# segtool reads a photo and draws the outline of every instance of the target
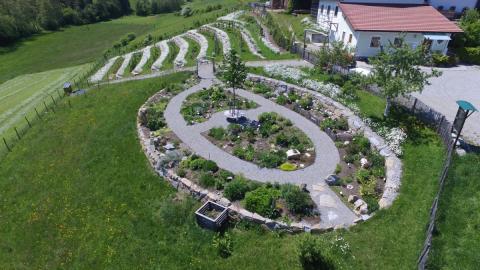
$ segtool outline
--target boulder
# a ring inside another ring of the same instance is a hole
[[[359,209],[359,213],[363,215],[366,214],[368,214],[368,206],[365,202],[365,204],[361,205]]]
[[[361,206],[365,204],[365,202],[361,199],[357,199],[354,203],[354,208],[357,209],[361,207]]]
[[[349,195],[348,200],[349,203],[354,203],[358,200],[358,196],[356,195]]]

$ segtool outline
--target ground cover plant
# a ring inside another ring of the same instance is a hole
[[[289,171],[306,167],[312,164],[315,159],[315,153],[312,142],[303,132],[294,126],[290,120],[284,118],[277,114],[273,113],[262,113],[258,118],[258,123],[251,122],[243,124],[229,124],[227,128],[220,127],[214,128],[204,134],[211,142],[231,154],[241,159],[254,163],[261,167],[272,168],[278,168]],[[290,153],[290,157],[288,150],[299,151]]]
[[[233,94],[220,86],[213,86],[213,87],[200,91],[189,96],[187,98],[182,105],[181,113],[187,123],[191,124],[204,122],[210,118],[213,113],[228,110],[232,104]],[[252,109],[257,107],[256,103],[252,101],[237,97],[237,103],[238,109]]]

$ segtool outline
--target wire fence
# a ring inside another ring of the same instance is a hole
[[[423,270],[427,268],[428,258],[432,245],[433,234],[435,230],[438,206],[452,160],[453,153],[455,148],[454,141],[451,134],[452,130],[452,123],[441,113],[432,108],[417,98],[411,95],[396,97],[393,102],[396,106],[401,107],[428,126],[435,130],[440,137],[446,149],[446,155],[439,179],[439,187],[431,207],[424,245],[420,253],[417,263],[418,269]],[[315,53],[306,49],[302,43],[296,43],[292,45],[291,52],[300,55],[301,58],[315,65],[317,59]],[[332,72],[348,76],[350,73],[347,68],[339,67],[334,67]],[[366,90],[376,95],[380,96],[381,91],[378,87],[370,86]],[[465,144],[465,147],[470,147]]]
[[[4,158],[8,153],[12,151],[15,145],[20,142],[29,130],[31,128],[49,114],[54,116],[58,110],[71,105],[70,101],[61,105],[61,101],[66,95],[62,84],[57,87],[52,91],[48,91],[48,94],[43,99],[38,101],[32,108],[22,113],[23,115],[12,126],[8,128],[1,134],[0,151],[0,160]],[[66,80],[72,84],[72,88],[80,90],[89,88],[93,86],[87,79],[101,66],[105,63],[105,59],[102,58],[94,63],[87,71],[79,75],[75,75]],[[11,117],[18,117],[18,113],[17,115]]]

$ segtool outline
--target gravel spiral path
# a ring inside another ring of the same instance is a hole
[[[254,164],[240,159],[228,153],[209,142],[201,133],[215,126],[227,126],[228,124],[222,112],[214,114],[209,121],[189,127],[180,112],[182,104],[189,95],[209,87],[218,82],[215,78],[211,64],[201,64],[199,70],[201,81],[196,85],[179,94],[170,100],[164,113],[167,124],[178,137],[195,152],[202,157],[215,161],[219,167],[237,174],[242,174],[248,178],[262,182],[271,182],[275,181],[281,183],[308,184],[310,194],[320,210],[321,216],[321,226],[326,227],[340,225],[351,225],[357,217],[337,196],[325,183],[323,179],[334,171],[336,165],[340,159],[338,151],[333,141],[312,122],[300,115],[288,109],[262,97],[247,91],[239,89],[237,91],[238,95],[254,101],[260,106],[256,109],[246,111],[246,116],[250,118],[257,118],[261,112],[275,112],[290,120],[312,140],[316,153],[315,163],[304,169],[291,172],[287,172],[276,169],[261,168]]]

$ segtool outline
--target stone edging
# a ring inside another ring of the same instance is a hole
[[[232,204],[229,200],[225,198],[219,193],[212,192],[199,186],[189,179],[180,177],[172,170],[168,170],[162,167],[159,162],[161,153],[155,149],[151,135],[150,130],[141,124],[145,122],[146,106],[157,101],[162,97],[163,89],[149,98],[140,108],[137,115],[137,131],[141,146],[150,164],[157,174],[165,179],[175,188],[191,195],[198,200],[203,201],[211,200],[228,208],[230,216],[259,224],[270,230],[283,230],[290,233],[296,233],[304,231],[314,233],[322,233],[338,229],[346,228],[340,225],[333,227],[322,228],[319,223],[309,227],[305,226],[301,223],[293,222],[290,225],[280,221],[276,221],[262,216]],[[364,220],[359,218],[353,222],[358,223]]]
[[[368,139],[375,149],[378,150],[381,155],[385,157],[385,162],[386,180],[383,194],[379,202],[380,208],[389,208],[398,195],[400,190],[402,171],[402,162],[388,147],[383,138],[377,134],[363,122],[361,118],[354,114],[350,109],[338,102],[315,91],[282,81],[254,74],[249,74],[247,79],[253,82],[259,82],[267,84],[274,88],[286,85],[288,90],[298,91],[311,94],[323,103],[335,107],[338,111],[338,113],[344,115],[348,120],[349,127],[355,131],[359,132],[363,132],[364,136]]]

